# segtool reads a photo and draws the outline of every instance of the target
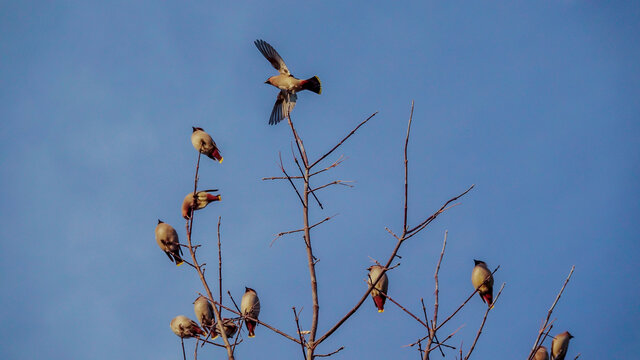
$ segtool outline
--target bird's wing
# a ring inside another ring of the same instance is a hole
[[[283,119],[289,116],[291,112],[295,106],[297,100],[297,96],[295,93],[284,90],[281,90],[277,97],[276,101],[273,108],[269,121],[269,125],[274,125],[278,123]]]
[[[282,74],[287,75],[291,75],[285,63],[282,58],[274,48],[269,44],[263,40],[258,39],[254,43],[258,49],[263,55],[272,65],[272,66]]]

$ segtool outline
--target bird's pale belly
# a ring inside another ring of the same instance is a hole
[[[270,79],[272,85],[282,90],[297,91],[301,90],[301,83],[302,81],[291,76],[283,75],[279,75],[271,78]]]

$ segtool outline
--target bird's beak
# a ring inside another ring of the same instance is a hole
[[[270,83],[268,79],[263,83],[268,84]]]

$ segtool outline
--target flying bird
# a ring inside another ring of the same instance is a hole
[[[483,301],[489,306],[492,307],[493,297],[493,286],[494,280],[492,275],[485,262],[474,259],[475,266],[472,271],[471,280],[473,285],[475,289],[478,289],[478,292]]]
[[[241,311],[242,315],[248,316],[257,320],[260,312],[260,302],[256,291],[250,288],[245,287],[245,292],[242,297],[241,304]],[[257,325],[257,321],[246,319],[245,322],[248,332],[248,337],[255,337],[255,333],[254,330]]]
[[[204,296],[199,296],[194,303],[194,312],[196,316],[196,320],[198,320],[202,328],[206,331],[213,331],[213,321],[214,323],[213,309],[211,304]]]
[[[193,192],[186,195],[183,201],[182,208],[182,214],[183,218],[189,220],[192,214],[192,210],[199,210],[205,208],[208,204],[212,202],[221,200],[221,195],[213,195],[208,192],[219,191],[216,189],[212,189],[210,190],[206,190],[200,191],[196,193],[196,201],[194,204],[194,197]]]
[[[213,140],[212,137],[201,128],[197,127],[192,127],[193,131],[192,130],[191,140],[192,144],[196,150],[212,159],[222,163],[223,159],[216,144]]]
[[[567,331],[562,333],[555,336],[552,341],[551,346],[551,360],[564,360],[567,353],[570,339],[574,337]]]
[[[216,321],[215,328],[215,336],[212,336],[212,340],[216,338],[217,338],[218,334],[219,333],[223,330],[227,338],[233,337],[237,329],[237,327],[233,320],[233,319],[228,318],[224,318],[222,321],[223,326],[222,328],[224,329],[221,329],[217,322]]]
[[[182,250],[180,246],[177,233],[175,229],[169,224],[165,223],[158,219],[158,223],[155,232],[155,237],[158,244],[161,249],[162,249],[172,262],[179,266],[183,264],[183,260],[181,258]]]
[[[371,295],[379,313],[384,312],[384,304],[386,300],[386,295],[388,288],[388,278],[385,272],[371,291]],[[367,281],[370,286],[379,277],[383,270],[383,267],[378,265],[374,265],[368,268],[369,272]]]
[[[533,360],[549,360],[549,357],[547,349],[543,346],[539,346],[534,356]]]
[[[198,327],[197,323],[183,315],[180,315],[171,320],[170,326],[173,332],[178,336],[182,338],[197,337],[197,335],[204,335],[204,332]]]
[[[278,95],[269,120],[269,125],[275,125],[283,119],[289,116],[296,103],[297,99],[296,93],[306,89],[321,95],[322,90],[319,78],[315,76],[305,80],[295,78],[290,72],[282,58],[272,46],[263,40],[258,39],[254,43],[257,48],[279,73],[279,75],[273,76],[267,79],[264,83],[270,84],[281,90]]]

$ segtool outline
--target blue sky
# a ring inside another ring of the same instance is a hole
[[[262,177],[278,175],[278,151],[292,171],[290,133],[286,125],[266,125],[277,91],[262,82],[275,72],[252,43],[259,37],[274,45],[296,77],[320,76],[323,94],[302,93],[292,115],[311,158],[323,154],[350,129],[376,110],[380,112],[328,161],[344,154],[348,160],[318,181],[355,180],[355,189],[333,188],[320,193],[325,209],[311,208],[313,219],[340,214],[313,233],[318,265],[321,314],[320,333],[326,331],[362,295],[369,256],[384,261],[394,245],[384,226],[398,230],[402,220],[402,149],[411,100],[416,102],[410,149],[410,222],[415,224],[473,183],[477,186],[461,202],[401,248],[402,265],[390,273],[389,295],[418,312],[420,298],[433,303],[433,273],[445,229],[450,240],[441,271],[441,316],[453,311],[472,289],[469,279],[474,257],[500,267],[495,283],[508,283],[500,301],[491,314],[473,358],[523,358],[531,347],[539,326],[572,264],[576,270],[556,310],[554,333],[568,330],[574,335],[568,355],[586,358],[629,358],[640,342],[640,307],[638,199],[640,116],[640,6],[631,2],[409,2],[382,4],[367,2],[168,2],[22,2],[0,3],[0,73],[1,253],[0,357],[5,359],[66,358],[181,358],[179,340],[169,329],[169,320],[180,313],[193,318],[192,302],[203,290],[195,273],[185,266],[176,269],[156,245],[153,232],[158,217],[173,225],[185,240],[179,205],[191,188],[196,154],[188,140],[193,124],[211,132],[225,158],[224,164],[205,162],[201,169],[201,186],[220,188],[224,199],[197,214],[194,238],[205,245],[200,255],[215,269],[217,216],[222,216],[224,286],[239,300],[246,285],[258,290],[263,320],[293,334],[292,305],[302,309],[303,328],[309,326],[312,310],[304,249],[300,237],[283,237],[269,248],[274,233],[301,227],[298,202],[288,183],[260,181]],[[424,335],[420,326],[390,303],[381,315],[370,300],[318,352],[347,347],[337,358],[416,358],[415,350],[401,347]],[[295,358],[301,349],[259,325],[256,338],[244,341],[236,358]],[[451,344],[468,349],[482,317],[484,305],[477,297],[444,332],[466,324]],[[224,356],[218,349],[204,348],[202,357]]]

